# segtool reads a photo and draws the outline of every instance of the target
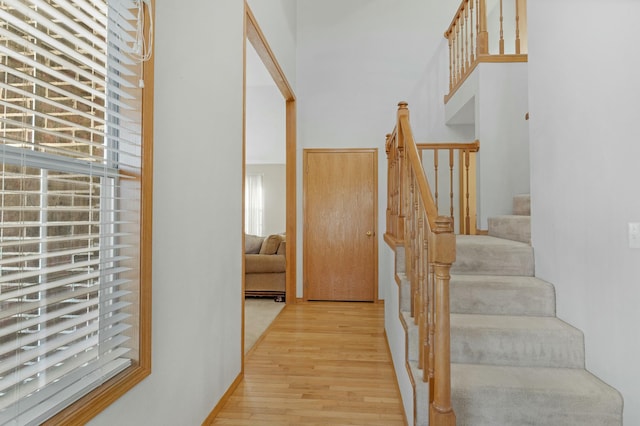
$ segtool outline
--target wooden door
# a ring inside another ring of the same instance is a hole
[[[356,301],[375,301],[377,297],[377,155],[377,149],[354,149],[350,150],[304,150],[304,269],[304,300]]]

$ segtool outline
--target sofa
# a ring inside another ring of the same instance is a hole
[[[264,237],[247,234],[245,234],[245,296],[270,296],[280,301],[284,301],[286,286],[285,287],[286,266],[285,256],[286,250],[286,240],[284,234],[275,234]]]

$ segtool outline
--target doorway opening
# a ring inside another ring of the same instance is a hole
[[[257,152],[248,153],[247,130],[248,108],[248,77],[251,72],[261,73],[259,69],[248,70],[258,60],[266,71],[263,77],[257,76],[257,78],[269,78],[280,96],[280,110],[284,109],[284,123],[281,132],[280,142],[283,146],[284,170],[270,170],[275,173],[284,173],[284,191],[285,195],[284,220],[284,233],[286,241],[285,260],[285,303],[295,303],[296,299],[296,165],[296,99],[286,77],[248,5],[245,2],[245,33],[244,86],[243,179],[243,192],[247,187],[246,176],[249,169],[254,169],[254,174],[263,175],[271,172],[248,166],[247,161],[248,155],[261,155]],[[245,313],[245,305],[244,300],[246,273],[246,260],[243,254],[242,271],[243,299],[242,318],[243,365],[244,367]],[[274,228],[266,228],[267,223],[263,214],[261,232],[270,233]],[[245,222],[243,219],[243,243],[246,235]],[[252,223],[261,219],[252,217]],[[272,127],[276,128],[278,124],[274,122]],[[247,214],[245,208],[243,208],[243,214]],[[278,228],[280,225],[269,225]],[[268,95],[261,98],[266,100]],[[265,89],[266,93],[272,89]],[[262,155],[271,154],[267,152]]]

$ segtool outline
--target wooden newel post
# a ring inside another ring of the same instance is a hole
[[[479,19],[477,41],[477,55],[483,55],[489,53],[488,41],[487,20],[487,16],[486,0],[479,0],[479,4],[477,12]]]
[[[435,348],[434,355],[434,391],[433,402],[430,406],[429,416],[431,425],[438,426],[455,426],[456,422],[455,414],[451,404],[451,375],[450,352],[450,309],[449,294],[450,268],[456,257],[456,243],[452,219],[444,216],[439,216],[436,220],[436,226],[431,235],[430,251],[433,255],[432,259],[435,276],[435,329],[434,344]]]

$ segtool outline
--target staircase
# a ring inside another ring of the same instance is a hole
[[[489,220],[488,236],[457,236],[457,259],[451,270],[451,323],[452,399],[458,426],[586,425],[601,426],[622,424],[622,398],[618,392],[585,370],[584,338],[582,332],[557,318],[555,314],[555,293],[552,285],[534,277],[533,249],[530,244],[530,200],[528,195],[514,197],[514,215],[496,217]],[[408,362],[415,386],[416,425],[428,425],[427,405],[429,384],[422,381],[422,371],[417,368],[417,328],[409,313],[409,283],[400,274],[402,319],[407,331],[408,347]]]

